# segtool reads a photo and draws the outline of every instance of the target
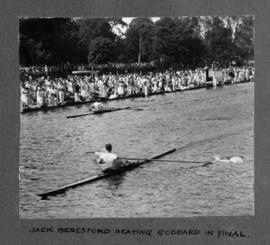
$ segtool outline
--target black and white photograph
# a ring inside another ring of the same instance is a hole
[[[146,218],[169,218],[223,216],[254,216],[254,103],[255,69],[254,49],[255,39],[255,17],[251,15],[209,16],[112,17],[96,18],[76,17],[54,18],[50,17],[44,18],[22,17],[18,19],[20,106],[20,141],[18,174],[19,184],[19,219]]]

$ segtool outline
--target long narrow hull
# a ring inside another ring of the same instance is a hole
[[[116,111],[129,109],[131,107],[126,107],[122,108],[114,108],[102,109],[98,111],[93,111],[92,114],[101,114],[105,113],[112,112]]]
[[[124,172],[130,171],[136,168],[137,168],[143,164],[149,162],[149,160],[145,160],[145,161],[138,162],[130,164],[119,169],[115,170],[111,172],[98,175],[75,182],[58,188],[44,193],[38,194],[37,195],[44,199],[45,199],[50,196],[54,196],[63,193],[67,190],[73,188],[89,183],[90,183],[116,175],[120,174]],[[157,159],[162,157],[175,151],[176,150],[175,148],[160,154],[154,156],[148,159]]]
[[[88,113],[73,115],[65,117],[67,118],[67,119],[80,117],[84,116],[93,115],[98,115],[111,112],[122,110],[126,110],[132,108],[130,107],[125,107],[123,108],[110,108],[102,109],[98,111],[91,111]]]

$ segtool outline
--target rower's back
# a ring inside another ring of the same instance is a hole
[[[105,151],[103,152],[95,152],[95,156],[96,155],[100,158],[96,161],[101,165],[102,169],[102,170],[113,167],[114,165],[114,163],[117,159],[117,155],[113,153],[112,152],[112,148],[111,144],[106,144],[105,147]]]

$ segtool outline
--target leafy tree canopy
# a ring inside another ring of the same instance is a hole
[[[167,18],[163,17],[154,23],[151,18],[134,18],[128,26],[121,18],[26,18],[20,19],[19,31],[20,35],[20,64],[24,66],[35,65],[57,65],[65,63],[84,64],[88,63],[103,64],[111,62],[122,62],[126,63],[137,62],[154,62],[165,67],[169,67],[176,64],[182,67],[194,67],[206,64],[210,64],[215,61],[221,64],[229,64],[233,59],[240,64],[246,60],[254,58],[254,18],[251,16],[231,16],[219,17],[204,16],[200,17],[183,17]]]

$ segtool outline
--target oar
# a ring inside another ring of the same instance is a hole
[[[94,113],[92,112],[93,113],[89,113],[74,115],[68,116],[66,117],[67,119],[70,118],[82,117],[83,116],[91,115]]]
[[[189,163],[195,163],[208,164],[212,164],[212,162],[210,161],[194,161],[188,160],[190,161],[186,160],[178,160],[162,159],[153,159],[139,158],[123,157],[119,157],[119,159],[128,160],[133,160],[146,161],[150,161],[167,162],[172,162]],[[95,151],[90,151],[86,152],[86,154],[89,154],[97,152]]]
[[[119,110],[136,110],[141,111],[147,109],[145,108],[136,108],[128,107],[124,107],[122,108],[111,108],[114,110],[115,109],[116,111]]]
[[[89,154],[97,152],[98,151],[87,151],[89,152],[85,152],[85,154]]]
[[[195,161],[179,160],[175,160],[163,159],[159,159],[151,158],[153,159],[137,158],[120,157],[119,158],[119,159],[126,160],[130,160],[147,161],[151,161],[166,162],[170,162],[187,163],[199,163],[203,165],[197,166],[191,166],[190,168],[200,167],[204,167],[212,164],[214,163],[210,161],[204,162],[206,161]],[[96,151],[88,151],[90,152],[86,152],[86,154],[96,153],[94,152]]]
[[[118,158],[126,160],[132,160],[147,161],[151,161],[166,162],[173,162],[188,163],[196,163],[207,164],[211,164],[213,163],[209,161],[205,162],[207,161],[193,161],[181,160],[177,160],[161,159],[152,159],[136,158],[120,157]]]
[[[133,110],[142,111],[146,109],[147,108],[130,108],[127,110]]]

